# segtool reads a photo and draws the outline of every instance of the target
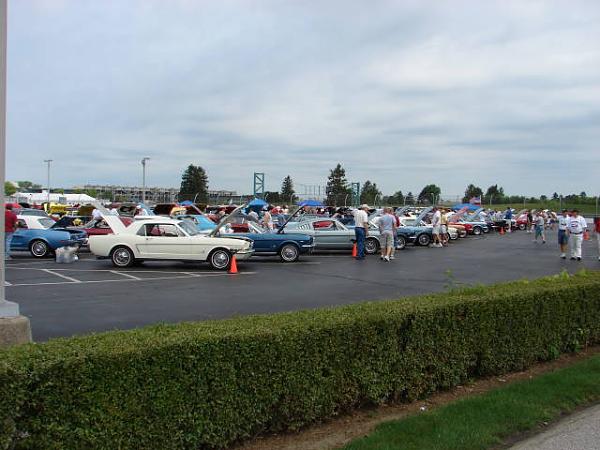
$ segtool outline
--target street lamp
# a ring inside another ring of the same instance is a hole
[[[142,158],[141,162],[143,169],[143,179],[142,198],[142,203],[146,204],[145,203],[146,179],[146,162],[151,159],[148,157],[146,157]]]
[[[47,200],[48,206],[49,208],[50,200],[50,165],[53,160],[49,159],[43,161],[47,164]]]

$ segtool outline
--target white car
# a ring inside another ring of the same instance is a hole
[[[115,234],[108,235],[90,236],[89,241],[90,251],[99,258],[110,258],[116,267],[129,267],[138,261],[151,260],[198,261],[206,261],[214,268],[218,270],[228,269],[233,255],[239,260],[244,260],[250,258],[254,252],[252,240],[245,238],[221,238],[210,236],[200,235],[194,224],[186,220],[178,220],[160,216],[146,216],[135,221],[127,227],[122,223],[118,216],[105,214],[104,218]]]

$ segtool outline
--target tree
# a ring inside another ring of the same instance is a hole
[[[481,188],[473,184],[469,184],[466,189],[465,191],[465,195],[463,198],[463,202],[465,203],[469,202],[471,198],[476,197],[480,197],[484,194]]]
[[[182,179],[180,189],[178,196],[179,201],[188,200],[194,200],[204,202],[208,202],[208,178],[205,170],[201,167],[190,164],[182,175]]]
[[[336,206],[343,203],[347,195],[351,195],[351,190],[348,185],[346,177],[345,168],[344,170],[339,162],[336,167],[330,171],[326,188],[327,199],[326,200],[327,204],[331,206]]]
[[[381,196],[381,192],[377,187],[376,183],[371,183],[368,179],[364,184],[361,191],[360,196],[360,203],[365,203],[370,205],[374,205],[376,203],[376,199]]]
[[[98,194],[96,190],[94,189],[87,189],[83,191],[83,193],[90,196],[90,197],[97,198],[98,196]]]
[[[441,189],[434,184],[429,184],[424,187],[418,197],[418,203],[425,203],[432,204],[438,201],[441,193]]]
[[[505,196],[503,188],[498,186],[496,183],[495,185],[489,186],[485,194],[485,199],[490,202],[494,202],[501,203]]]
[[[42,186],[38,184],[35,184],[30,181],[17,181],[20,190],[25,191],[30,191],[42,189]]]
[[[544,202],[548,200],[547,196],[545,195],[541,195],[540,197],[540,201]]]
[[[397,206],[405,204],[404,203],[404,196],[402,192],[403,191],[397,191],[391,196],[387,197],[385,203],[391,205]]]
[[[270,204],[280,204],[281,200],[280,193],[276,191],[265,191],[263,199]]]
[[[281,200],[284,204],[285,202],[294,203],[297,199],[293,185],[293,181],[288,174],[284,179],[282,183],[281,192]]]
[[[559,194],[556,192],[555,191],[552,195],[552,199],[556,201],[557,200],[559,200]]]
[[[415,199],[413,193],[409,191],[407,195],[405,201],[406,199],[406,204],[411,205],[415,203]]]
[[[5,192],[5,196],[10,196],[16,193],[17,189],[12,182],[6,180],[4,188]]]
[[[585,191],[582,191],[579,196],[582,198],[580,199],[584,199],[588,196],[587,195]]]

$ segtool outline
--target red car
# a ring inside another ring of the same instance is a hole
[[[102,235],[112,234],[114,232],[112,230],[104,220],[94,219],[82,226],[81,229],[86,232],[87,236]],[[119,217],[122,222],[126,226],[130,225],[133,221],[133,219],[126,217]]]

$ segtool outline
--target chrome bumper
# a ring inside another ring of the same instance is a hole
[[[236,258],[236,260],[246,260],[250,258],[254,253],[254,249],[250,249],[248,250],[244,250],[238,251],[234,253]]]

